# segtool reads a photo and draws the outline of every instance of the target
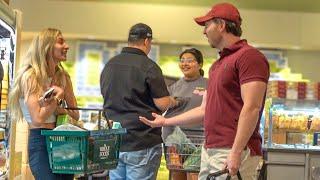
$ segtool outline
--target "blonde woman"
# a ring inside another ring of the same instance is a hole
[[[59,106],[64,99],[69,107],[73,107],[77,106],[70,78],[67,72],[64,71],[60,63],[61,61],[65,61],[69,47],[65,41],[60,30],[49,28],[39,33],[33,40],[27,53],[26,57],[22,60],[23,64],[16,76],[13,88],[10,94],[10,104],[12,115],[14,120],[18,120],[23,119],[27,121],[29,125],[29,141],[28,145],[29,163],[32,173],[36,180],[40,180],[73,179],[73,175],[57,174],[53,174],[49,166],[48,154],[46,148],[45,137],[41,135],[41,130],[55,128],[56,120],[56,116],[60,114],[67,114],[76,120],[79,119],[79,111],[68,111]],[[49,88],[54,88],[52,95],[46,98],[42,96]]]

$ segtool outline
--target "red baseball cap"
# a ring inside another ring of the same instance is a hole
[[[240,26],[241,24],[241,19],[240,14],[237,8],[231,4],[229,3],[221,3],[214,5],[208,13],[204,16],[198,17],[194,19],[198,25],[204,26],[206,21],[210,20],[214,18],[219,18],[227,20],[234,22],[237,26]]]

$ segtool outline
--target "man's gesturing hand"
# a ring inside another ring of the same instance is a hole
[[[140,116],[139,115],[139,120],[148,125],[152,127],[160,127],[164,126],[165,122],[166,119],[162,116],[155,113],[152,113],[152,116],[156,118],[153,120],[148,120],[147,118]]]

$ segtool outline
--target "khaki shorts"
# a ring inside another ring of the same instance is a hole
[[[206,149],[203,146],[202,150],[201,159],[201,164],[199,176],[199,180],[206,180],[208,174],[221,170],[224,168],[224,163],[231,149],[224,148]],[[257,168],[259,164],[259,161],[263,158],[260,156],[250,156],[250,150],[248,149],[243,151],[241,158],[240,173],[243,180],[256,180],[257,178]],[[225,180],[227,176],[226,174],[215,179],[220,180]],[[235,180],[236,180],[238,176],[234,176],[230,179]]]

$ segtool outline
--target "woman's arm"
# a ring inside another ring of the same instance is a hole
[[[27,99],[26,104],[32,120],[32,124],[39,127],[40,126],[56,111],[57,106],[57,102],[55,98],[53,97],[46,99],[39,98],[39,95],[35,93],[31,94],[27,97]],[[63,93],[63,91],[64,90],[55,88],[55,91],[56,95],[59,90],[59,94]]]
[[[64,99],[66,100],[68,107],[77,107],[77,104],[76,99],[74,94],[71,80],[69,75],[66,75],[66,85],[64,93]],[[79,111],[77,110],[67,110],[60,107],[58,107],[57,112],[59,114],[67,114],[73,118],[73,119],[78,120],[79,118]]]

